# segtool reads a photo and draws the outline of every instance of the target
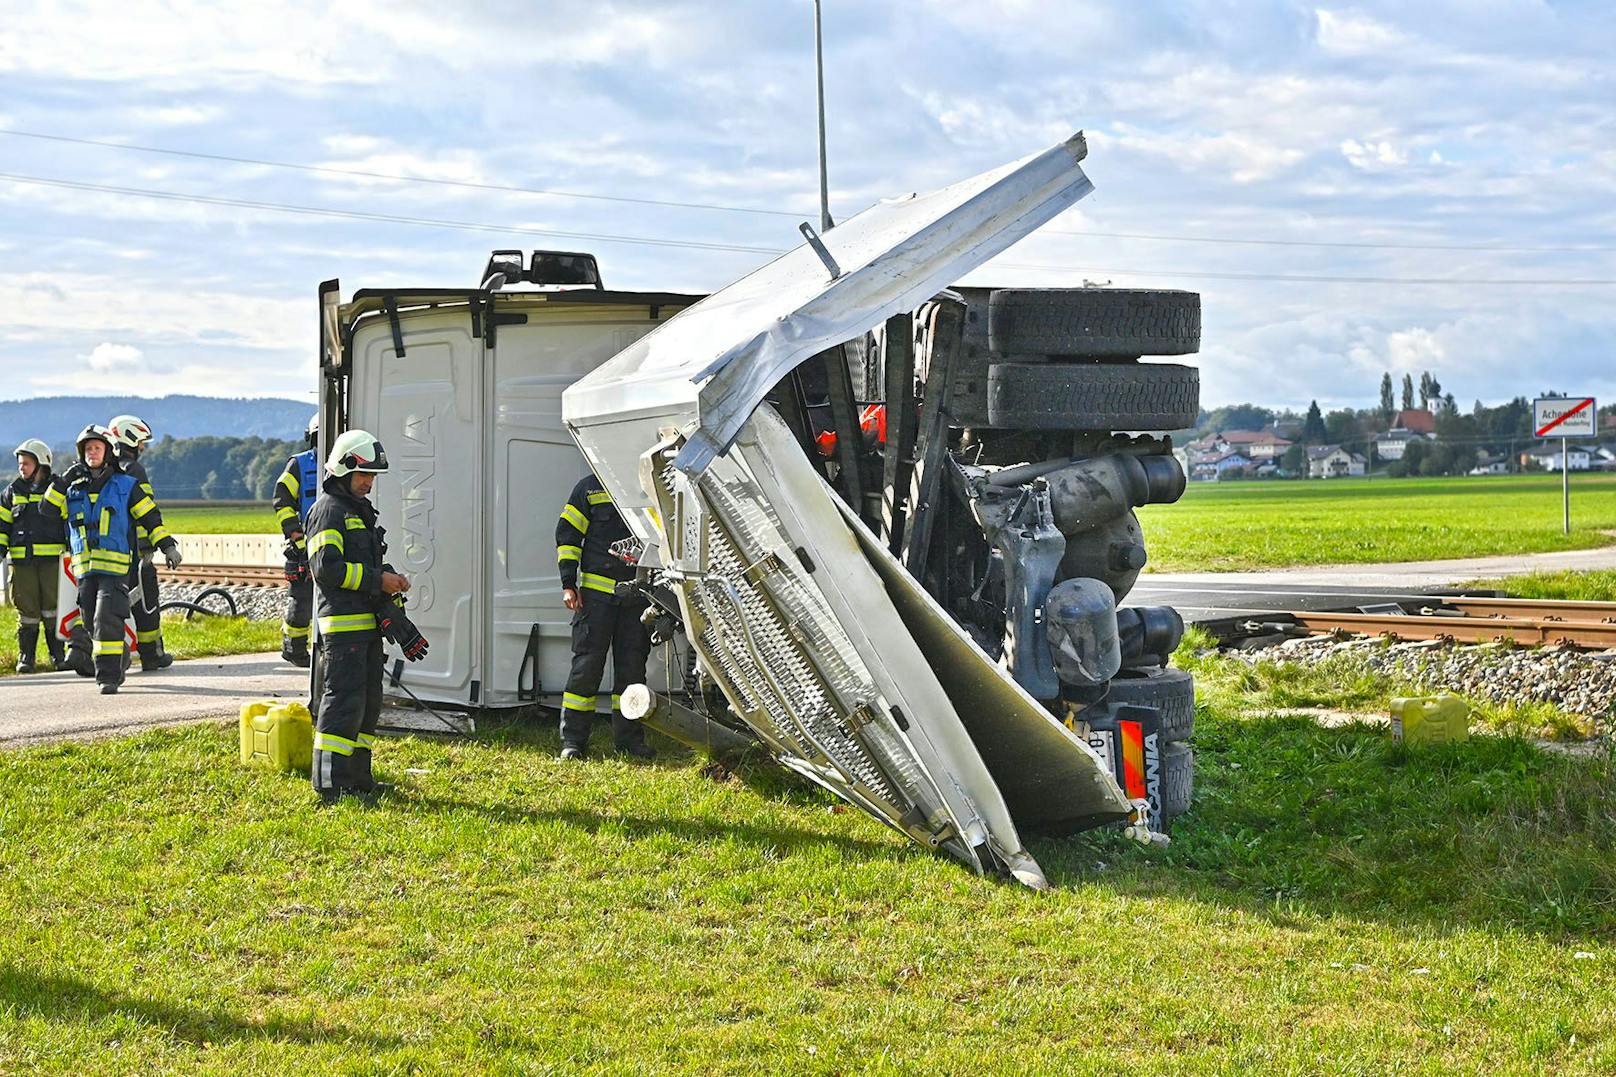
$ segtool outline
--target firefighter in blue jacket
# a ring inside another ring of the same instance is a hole
[[[317,455],[318,415],[308,423],[305,449],[289,458],[274,490],[273,503],[278,523],[286,543],[284,554],[288,594],[282,625],[282,659],[300,667],[310,666],[309,642],[313,600],[313,585],[306,548],[306,527],[309,514],[320,493],[320,467]]]
[[[34,672],[41,627],[56,670],[67,669],[64,648],[56,626],[58,595],[64,540],[62,517],[45,503],[44,494],[50,489],[52,456],[49,446],[37,439],[28,439],[16,448],[19,476],[0,493],[0,557],[10,557],[12,602],[18,612],[18,673]]]
[[[74,633],[68,664],[83,676],[94,675],[103,694],[115,694],[122,683],[129,662],[124,625],[130,613],[129,589],[139,568],[137,524],[153,536],[171,568],[181,563],[176,541],[168,534],[154,500],[142,490],[136,479],[121,469],[114,455],[112,435],[105,427],[91,425],[77,438],[78,462],[55,479],[45,495],[46,503],[65,517],[71,551],[71,569],[78,581],[78,603],[85,632]]]
[[[644,682],[651,644],[648,630],[640,621],[648,603],[638,596],[617,594],[617,583],[634,579],[636,565],[615,553],[613,548],[632,541],[632,535],[607,492],[593,473],[579,480],[562,509],[556,531],[559,573],[565,607],[572,612],[572,665],[563,698],[560,721],[561,758],[582,760],[586,753],[601,680],[609,651],[613,661],[612,730],[617,751],[642,759],[654,758],[641,725],[622,716],[619,696],[626,686]]]
[[[153,559],[154,551],[170,533],[159,525],[156,532],[142,524],[137,526],[138,554],[138,589],[131,582],[131,592],[138,590],[139,600],[133,603],[132,612],[137,634],[137,647],[143,672],[168,668],[174,660],[165,650],[162,637],[158,579]],[[155,494],[145,467],[139,459],[144,447],[152,440],[153,433],[149,425],[136,416],[125,414],[113,418],[107,425],[119,467],[136,480],[138,493],[155,501]]]
[[[403,596],[410,582],[385,562],[385,533],[368,498],[376,476],[389,468],[381,443],[364,430],[350,430],[335,440],[328,458],[322,496],[315,502],[307,520],[307,553],[317,593],[317,618],[324,677],[317,718],[312,775],[314,788],[328,805],[347,794],[369,801],[389,788],[374,780],[371,761],[381,709],[385,640],[395,643],[412,663],[427,656],[428,642],[403,613]]]

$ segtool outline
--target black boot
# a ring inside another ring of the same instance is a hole
[[[392,783],[376,782],[372,772],[372,750],[361,747],[356,748],[352,757],[353,771],[353,787],[363,795],[374,800],[394,791],[395,787]]]
[[[36,668],[35,661],[40,627],[37,623],[28,625],[19,625],[17,634],[18,644],[18,657],[15,670],[20,674],[33,673]]]
[[[140,644],[138,648],[141,661],[141,672],[155,671],[167,668],[173,664],[173,658],[163,648],[162,644],[160,640],[150,643]]]
[[[306,668],[310,666],[311,660],[306,638],[299,638],[283,637],[283,643],[281,653],[283,660],[297,667]]]
[[[67,653],[66,666],[81,677],[88,678],[95,676],[95,666],[91,651],[91,642],[88,634],[81,625],[76,624],[71,631],[70,639],[67,644]]]
[[[56,671],[61,672],[70,668],[67,662],[65,645],[63,640],[57,635],[54,628],[55,618],[52,614],[45,624],[45,629],[44,633],[46,645]]]

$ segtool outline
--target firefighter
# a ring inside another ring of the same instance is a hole
[[[137,647],[143,672],[168,668],[174,661],[164,648],[161,628],[160,595],[153,550],[172,539],[166,527],[159,524],[152,528],[137,524],[138,560],[133,569],[139,578],[131,580],[131,595],[138,595],[132,609],[137,635]],[[155,502],[155,495],[146,470],[139,457],[152,436],[151,427],[138,417],[126,414],[113,418],[108,425],[119,467],[135,480],[140,495]],[[174,568],[180,563],[176,543],[174,556],[167,559]]]
[[[16,448],[19,476],[0,493],[0,555],[10,558],[11,601],[18,611],[18,673],[33,673],[40,631],[43,624],[47,648],[56,670],[67,669],[63,643],[57,634],[56,617],[61,558],[65,548],[62,516],[45,503],[44,494],[50,488],[52,455],[48,445],[37,439],[28,439]]]
[[[645,682],[650,636],[640,619],[648,603],[637,595],[618,595],[617,583],[635,578],[636,565],[613,550],[633,543],[632,535],[599,480],[589,473],[577,483],[561,512],[555,535],[564,606],[572,612],[572,663],[560,714],[561,759],[584,759],[608,651],[613,659],[612,731],[616,751],[641,759],[654,759],[654,751],[646,744],[643,726],[622,716],[619,695],[628,685]]]
[[[139,565],[137,527],[142,527],[154,538],[171,568],[182,561],[174,538],[166,531],[158,507],[133,476],[123,471],[113,453],[113,435],[104,427],[90,425],[77,438],[78,462],[54,480],[44,496],[47,504],[66,518],[73,573],[78,581],[78,603],[84,632],[76,632],[70,644],[69,666],[84,677],[94,675],[103,694],[117,693],[130,662],[125,637],[125,621],[130,613],[129,591]]]
[[[384,666],[383,639],[395,642],[411,662],[425,658],[429,643],[403,613],[403,599],[410,582],[385,562],[385,536],[368,496],[378,475],[389,468],[383,445],[364,430],[350,430],[335,440],[326,463],[323,490],[307,519],[307,556],[317,594],[317,617],[324,674],[315,735],[312,783],[327,805],[348,794],[370,801],[391,788],[374,780],[371,759],[380,712]]]
[[[307,557],[305,532],[309,513],[320,492],[320,467],[317,455],[318,415],[308,423],[304,450],[290,457],[275,487],[273,502],[278,524],[286,541],[284,553],[285,576],[288,582],[288,595],[282,625],[282,658],[295,666],[306,667],[310,665],[309,643],[313,598],[313,585]]]

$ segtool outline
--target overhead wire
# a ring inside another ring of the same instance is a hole
[[[169,201],[339,219],[493,233],[729,253],[781,255],[789,248],[543,228],[444,219],[188,193],[2,172],[0,180],[16,183]],[[1357,276],[1246,273],[1169,269],[1129,269],[1001,262],[995,268],[1051,272],[1108,274],[1112,275],[1287,282],[1391,285],[1604,287],[1616,285],[1616,278],[1472,278]]]
[[[0,127],[0,136],[5,136],[218,162],[384,181],[515,194],[803,219],[818,213],[725,204],[613,195],[400,174],[364,169],[302,163],[89,138]],[[1083,230],[1047,229],[1041,234],[1086,238],[1102,238],[1218,245],[1491,253],[1601,253],[1616,251],[1616,245],[1515,245],[1349,241],[1191,235]]]

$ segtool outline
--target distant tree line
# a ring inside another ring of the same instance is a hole
[[[148,448],[142,456],[159,499],[268,500],[289,456],[302,450],[303,442],[255,437],[230,437],[202,436],[180,439],[165,437]]]

